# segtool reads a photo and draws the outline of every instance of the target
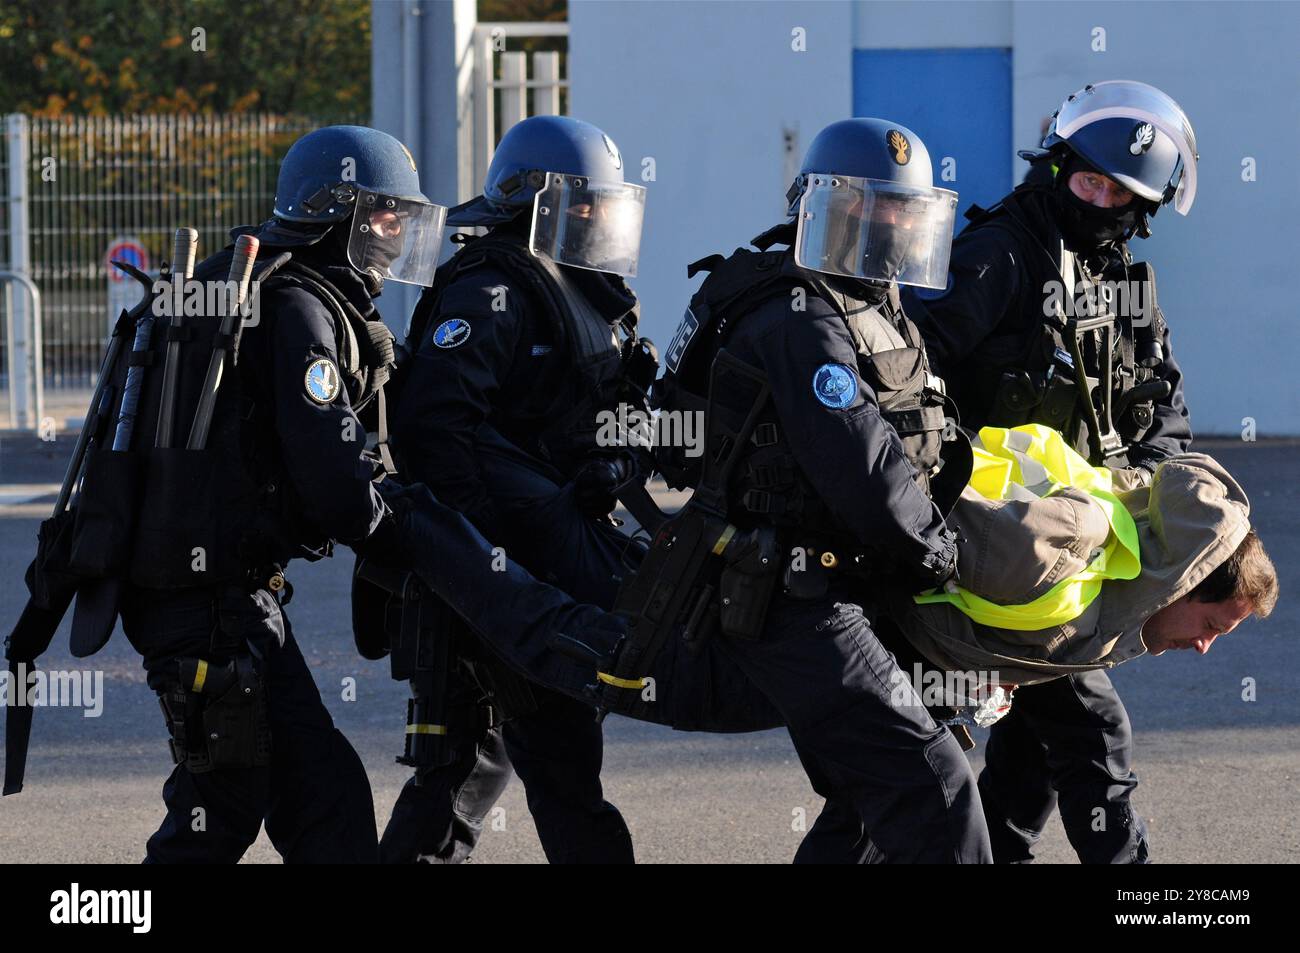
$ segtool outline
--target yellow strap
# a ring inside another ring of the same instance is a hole
[[[736,529],[733,525],[728,524],[716,542],[712,550],[713,555],[722,555],[727,545],[735,535]]]
[[[437,724],[408,724],[406,727],[406,734],[440,735],[447,735],[447,730],[446,726]]]
[[[201,692],[206,680],[208,669],[208,663],[204,660],[199,659],[191,691],[197,693]]]
[[[597,672],[597,676],[598,680],[615,687],[637,690],[643,688],[645,683],[644,679],[629,679],[619,678],[604,672]]]
[[[1141,570],[1136,524],[1121,501],[1113,494],[1110,470],[1092,466],[1071,448],[1059,433],[1043,425],[1031,424],[1009,429],[987,427],[980,430],[980,447],[975,447],[975,464],[969,486],[991,501],[1010,498],[1010,484],[1020,484],[1043,498],[1067,486],[1085,490],[1104,511],[1111,528],[1104,546],[1084,570],[1064,580],[1028,604],[1005,606],[990,602],[959,586],[953,592],[937,591],[913,597],[918,604],[949,603],[979,624],[1016,631],[1034,631],[1060,625],[1079,617],[1101,592],[1102,583],[1108,579],[1126,580],[1135,578]]]

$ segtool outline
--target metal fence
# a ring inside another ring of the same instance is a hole
[[[7,392],[11,375],[25,369],[13,365],[12,340],[31,349],[33,332],[38,334],[36,359],[25,365],[29,375],[42,368],[46,399],[92,387],[115,302],[110,303],[108,249],[118,238],[131,240],[118,248],[146,261],[148,271],[156,273],[176,227],[187,224],[200,232],[200,258],[222,247],[233,225],[257,222],[269,215],[279,163],[292,141],[322,122],[264,114],[158,115],[52,118],[6,115],[4,148],[0,153],[0,247],[4,252],[0,269],[28,274],[42,293],[40,327],[31,327],[29,300],[16,288],[2,297],[6,334],[0,337],[0,384]],[[138,290],[125,288],[134,303]],[[36,426],[14,420],[16,426]]]
[[[106,334],[121,305],[139,300],[134,282],[113,283],[107,260],[111,244],[156,275],[176,227],[187,224],[200,232],[200,258],[222,246],[230,226],[255,222],[269,214],[280,159],[294,139],[324,122],[265,114],[205,115],[154,115],[52,118],[6,115],[0,152],[0,321],[0,424],[32,429],[40,424],[42,392],[54,415],[79,413],[93,385]],[[466,91],[472,127],[472,189],[484,180],[496,143],[512,125],[530,115],[567,112],[567,23],[479,23],[473,31],[472,82]],[[39,289],[39,306],[22,282],[26,277]],[[332,122],[363,121],[355,117],[335,117]],[[110,294],[110,283],[124,299]]]
[[[567,50],[520,51],[507,49],[510,44],[530,40],[550,41],[555,45],[566,45],[570,26],[566,23],[485,22],[475,25],[473,35],[473,70],[471,95],[473,106],[473,182],[475,188],[484,181],[497,142],[516,123],[531,115],[561,115],[567,112],[568,82],[562,75],[562,66],[567,71]]]

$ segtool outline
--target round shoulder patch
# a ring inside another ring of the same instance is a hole
[[[837,363],[828,363],[820,366],[815,372],[813,382],[813,392],[818,401],[824,405],[833,409],[845,409],[857,398],[858,386],[856,374],[846,365]]]
[[[470,324],[464,318],[451,318],[441,323],[435,330],[433,337],[434,344],[440,348],[448,349],[456,347],[462,344],[469,338],[471,330]]]
[[[308,397],[317,404],[325,405],[331,403],[338,395],[341,383],[339,373],[334,363],[325,357],[312,362],[305,373],[305,389]]]

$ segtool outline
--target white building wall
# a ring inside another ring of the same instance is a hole
[[[1184,369],[1194,429],[1199,433],[1241,433],[1243,417],[1254,418],[1262,434],[1300,434],[1300,389],[1296,385],[1300,338],[1296,303],[1296,229],[1300,214],[1300,123],[1296,106],[1300,99],[1300,4],[1243,2],[1091,4],[1093,3],[1016,3],[1013,18],[1015,139],[1027,145],[1036,137],[1041,122],[1069,92],[1096,80],[1121,78],[1147,81],[1171,94],[1191,117],[1200,151],[1198,197],[1186,219],[1166,207],[1153,219],[1153,238],[1133,243],[1134,254],[1156,265],[1160,301],[1171,326],[1175,353]],[[1242,161],[1249,156],[1257,162],[1257,182],[1242,182]],[[1106,51],[1093,52],[1093,29],[1105,28]]]
[[[1189,112],[1200,142],[1200,195],[1188,219],[1162,209],[1151,240],[1135,244],[1135,253],[1157,264],[1161,302],[1173,328],[1175,350],[1185,369],[1194,424],[1200,433],[1237,433],[1245,416],[1256,419],[1260,434],[1300,434],[1300,393],[1292,366],[1300,356],[1300,324],[1295,317],[1294,234],[1300,211],[1300,125],[1295,118],[1300,95],[1300,4],[1243,2],[1166,3],[986,2],[595,2],[575,0],[569,8],[573,114],[604,127],[621,146],[632,176],[646,157],[655,159],[641,273],[635,284],[644,302],[646,328],[661,344],[667,341],[695,283],[685,280],[684,264],[713,251],[728,251],[779,219],[790,166],[782,131],[797,130],[797,153],[823,125],[850,114],[852,49],[1012,46],[1016,147],[1035,145],[1042,121],[1068,93],[1088,82],[1109,78],[1141,79],[1167,90]],[[1242,160],[1255,158],[1259,180],[1242,182]],[[791,50],[792,29],[805,29],[806,53]],[[1092,50],[1097,26],[1106,30],[1106,51]],[[1009,156],[1018,180],[1024,164]]]
[[[708,254],[729,251],[784,218],[784,193],[808,142],[822,127],[851,113],[852,4],[840,2],[596,2],[577,1],[569,3],[571,114],[600,126],[616,141],[625,159],[625,176],[637,182],[645,159],[653,159],[655,180],[649,182],[641,269],[633,283],[643,302],[643,327],[664,348],[700,278],[688,282],[684,265]],[[806,52],[792,50],[794,29],[803,28]],[[785,131],[793,132],[793,165],[786,159]]]

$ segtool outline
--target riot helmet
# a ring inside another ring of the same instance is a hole
[[[1189,213],[1196,195],[1198,155],[1194,131],[1183,109],[1165,93],[1149,84],[1128,80],[1113,80],[1090,85],[1070,95],[1054,115],[1038,150],[1023,150],[1018,155],[1034,163],[1050,161],[1057,170],[1056,179],[1069,208],[1074,206],[1079,225],[1088,228],[1087,218],[1100,220],[1108,216],[1082,209],[1068,192],[1068,176],[1077,171],[1097,171],[1134,194],[1139,201],[1128,212],[1111,212],[1119,238],[1135,232],[1145,237],[1149,232],[1146,217],[1155,213],[1161,205],[1170,204],[1183,216]],[[1092,221],[1092,227],[1101,228],[1101,221]]]
[[[399,140],[381,131],[366,127],[341,125],[319,128],[296,141],[282,162],[277,183],[274,215],[278,221],[262,231],[277,244],[313,244],[337,226],[346,230],[346,257],[353,268],[369,277],[422,285],[431,285],[439,254],[446,208],[430,202],[421,191],[414,158]]]
[[[453,226],[498,226],[529,215],[528,246],[531,253],[567,266],[634,277],[637,269],[646,189],[623,180],[623,161],[617,146],[607,134],[589,123],[563,116],[534,116],[517,123],[505,134],[495,151],[481,195],[451,210],[446,221]]]
[[[892,282],[936,289],[945,287],[958,194],[934,187],[931,160],[922,139],[902,124],[874,118],[856,118],[836,122],[822,130],[809,146],[799,174],[786,194],[797,225],[794,251],[796,264],[812,270],[884,283]]]

